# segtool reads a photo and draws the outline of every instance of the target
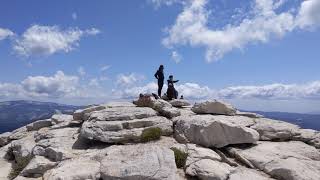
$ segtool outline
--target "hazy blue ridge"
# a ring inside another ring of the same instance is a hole
[[[312,129],[320,131],[320,114],[307,114],[297,113],[279,112],[272,112],[254,111],[248,111],[250,112],[254,112],[263,115],[264,117],[273,119],[285,121],[291,123],[296,124],[305,129]]]
[[[50,118],[54,113],[72,114],[76,110],[81,108],[81,106],[77,106],[60,104],[48,102],[29,101],[25,101],[21,100],[22,101],[12,101],[0,102],[0,133],[11,131],[25,125],[37,120]]]
[[[48,102],[28,101],[12,101],[0,102],[0,133],[11,131],[18,128],[37,120],[50,118],[54,113],[72,114],[75,110],[83,108],[85,106],[77,106],[60,104]],[[320,130],[320,114],[304,114],[298,113],[276,112],[250,111],[248,112],[254,112],[262,115],[267,118],[275,119],[284,121],[299,125],[301,127],[307,129],[311,129]]]

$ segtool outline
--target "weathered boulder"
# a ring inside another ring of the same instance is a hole
[[[95,120],[96,121],[115,121],[139,119],[152,117],[157,115],[157,112],[150,108],[146,107],[129,107],[131,108],[125,107],[116,107],[114,108],[109,108],[99,111],[95,111],[90,114],[86,120],[91,121]]]
[[[12,133],[10,132],[7,132],[0,134],[0,147],[7,145],[10,141],[10,138],[8,137],[10,137]]]
[[[231,144],[256,143],[259,138],[259,134],[254,130],[246,127],[241,124],[248,124],[247,119],[244,119],[245,117],[240,118],[236,116],[224,116],[202,115],[196,115],[194,116],[181,116],[174,119],[176,123],[175,128],[174,135],[178,142],[184,143],[188,142],[193,143],[207,147],[222,147]]]
[[[91,159],[87,157],[79,157],[72,159],[66,160],[60,163],[57,167],[46,172],[43,177],[43,180],[72,180],[83,179],[98,180],[100,177],[100,164],[98,161]]]
[[[218,100],[215,100],[211,101],[207,101],[200,103],[195,103],[191,110],[197,114],[213,114],[228,115],[232,115],[230,116],[236,115],[237,110],[231,105]]]
[[[138,119],[128,120],[108,121],[109,120],[103,121],[96,120],[88,121],[84,122],[81,129],[81,136],[85,138],[90,139],[96,140],[109,143],[120,143],[137,142],[141,142],[141,135],[144,130],[153,127],[159,127],[162,131],[162,135],[171,135],[173,132],[172,126],[173,126],[172,122],[164,117],[155,116],[153,117]]]
[[[25,164],[30,161],[33,155],[32,156],[32,151],[35,146],[35,140],[32,133],[26,137],[19,140],[18,140],[11,142],[10,150],[11,152],[14,156],[15,161],[19,164]]]
[[[254,129],[259,132],[260,136],[260,140],[271,140],[284,141],[292,139],[295,136],[299,134],[299,126],[285,122],[264,118],[260,118],[255,120],[256,124],[250,127]]]
[[[0,148],[0,179],[3,180],[8,179],[8,175],[10,174],[12,167],[12,162],[9,161],[6,156],[7,156],[8,150],[9,152],[9,148],[11,145],[9,144]]]
[[[73,115],[73,118],[76,122],[77,121],[81,122],[84,121],[84,115],[88,113],[94,112],[95,111],[99,111],[107,108],[105,107],[107,106],[91,106],[89,107],[84,109],[78,110],[75,111]]]
[[[191,176],[195,176],[202,180],[227,180],[229,175],[236,169],[227,164],[222,162],[210,160],[211,159],[202,159],[198,161],[197,161],[189,166],[188,166],[185,173]]]
[[[33,150],[33,155],[43,156],[53,161],[61,161],[66,159],[71,158],[82,153],[84,149],[88,148],[86,141],[79,137],[79,128],[65,128],[61,129],[56,129],[52,130],[48,129],[42,129],[38,131],[35,135],[36,141],[36,145]]]
[[[135,104],[139,107],[149,107],[157,111],[159,114],[168,118],[171,118],[176,117],[181,115],[180,111],[176,108],[174,107],[168,102],[162,99],[156,99],[151,95],[142,95],[144,96],[140,96],[138,100],[134,101],[134,105]]]
[[[236,115],[249,117],[252,118],[263,118],[263,116],[259,114],[250,112],[246,112],[238,111],[237,110]]]
[[[17,140],[25,137],[29,135],[27,134],[30,134],[27,130],[26,126],[22,126],[24,127],[21,127],[13,131],[9,137],[9,138],[12,142],[12,140]]]
[[[320,132],[315,130],[309,129],[299,129],[298,132],[299,133],[291,138],[294,140],[301,141],[313,146],[319,149],[320,147]]]
[[[230,175],[228,180],[272,180],[274,179],[270,177],[264,173],[258,170],[246,168],[244,167],[238,167],[240,168],[236,168],[236,170]]]
[[[181,99],[175,99],[168,102],[170,103],[170,104],[175,107],[180,107],[178,108],[185,106],[190,106],[191,105],[187,100]]]
[[[13,179],[15,180],[42,180],[42,177],[36,178],[25,177],[21,176],[17,176],[17,177]]]
[[[181,114],[180,110],[176,108],[172,107],[165,107],[160,110],[158,112],[163,116],[171,119],[172,118],[180,116]]]
[[[52,125],[52,123],[51,119],[47,119],[45,120],[39,120],[34,122],[27,125],[26,126],[27,130],[30,131],[35,131],[45,127],[48,127]]]
[[[21,175],[25,177],[34,177],[32,178],[42,177],[42,176],[47,170],[51,169],[56,166],[57,163],[55,162],[53,162],[42,156],[35,156],[22,171],[20,174]]]
[[[73,116],[72,115],[62,114],[56,114],[52,116],[51,119],[52,120],[52,124],[57,124],[65,122],[69,122],[73,120]]]
[[[313,180],[320,179],[320,152],[313,147],[302,142],[297,141],[281,142],[277,142],[259,141],[258,145],[247,148],[229,148],[229,150],[232,149],[242,157],[245,158],[253,164],[257,168],[263,171],[273,177],[278,179],[299,180]]]
[[[109,103],[102,105],[108,108],[119,107],[133,107],[137,106],[130,102],[109,102]]]
[[[173,152],[169,149],[159,146],[152,145],[138,144],[139,145],[119,146],[112,146],[108,151],[107,156],[102,159],[101,164],[101,178],[106,179],[116,179],[120,180],[125,179],[142,179],[165,180],[171,180],[176,179],[177,171]]]
[[[137,105],[139,107],[148,107],[153,108],[154,104],[156,100],[154,96],[150,94],[140,94],[139,99],[134,101],[133,100],[133,104]]]
[[[221,161],[221,157],[214,151],[208,148],[204,148],[195,144],[187,144],[187,147],[186,145],[188,156],[186,162],[186,167],[190,166],[191,164],[203,159],[207,159],[215,161]]]

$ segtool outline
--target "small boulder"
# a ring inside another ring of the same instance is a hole
[[[102,105],[108,108],[119,107],[135,107],[136,105],[130,102],[109,102],[109,103]]]
[[[193,106],[191,110],[196,113],[199,114],[216,114],[225,115],[229,115],[231,116],[236,115],[237,110],[231,105],[218,100],[215,100],[211,101],[206,101],[201,103],[197,103]]]
[[[81,136],[87,139],[100,141],[110,143],[121,143],[138,142],[142,142],[141,136],[144,130],[151,128],[155,128],[157,127],[161,129],[161,135],[171,135],[173,131],[172,128],[172,122],[164,117],[154,116],[155,117],[144,118],[140,119],[126,120],[107,121],[109,120],[102,121],[98,121],[94,120],[84,122],[81,129]]]
[[[105,107],[107,106],[99,106],[99,105],[97,106],[95,105],[84,109],[78,110],[75,111],[73,115],[73,119],[76,121],[77,121],[81,122],[85,120],[84,117],[85,114],[90,113],[95,111],[99,111],[107,108]]]
[[[186,174],[187,174],[191,176],[195,176],[202,180],[210,180],[208,179],[217,180],[227,180],[229,176],[229,175],[236,169],[225,163],[208,159],[203,159],[191,164],[190,166],[186,168]]]
[[[258,132],[250,128],[246,127],[240,124],[246,124],[247,120],[242,121],[243,119],[237,116],[224,116],[202,115],[196,115],[192,116],[180,116],[174,119],[176,123],[174,131],[174,135],[178,142],[183,143],[189,142],[207,147],[216,147],[220,148],[230,144],[256,143],[259,138]]]
[[[116,146],[111,146],[107,153],[107,156],[102,159],[101,164],[101,179],[116,179],[120,180],[133,179],[142,179],[165,180],[171,180],[176,179],[177,175],[177,170],[175,162],[174,157],[173,151],[169,149],[159,146],[147,144],[137,144],[139,145]]]
[[[172,105],[172,106],[180,108],[181,107],[186,106],[190,106],[191,105],[187,100],[181,99],[175,99],[168,102]]]
[[[19,140],[13,141],[11,144],[10,150],[14,156],[15,161],[19,164],[24,164],[29,162],[29,161],[32,157],[32,151],[36,144],[32,133],[26,137]]]
[[[56,168],[49,170],[44,174],[43,179],[44,180],[58,180],[62,179],[69,180],[83,179],[98,180],[100,177],[100,163],[97,161],[87,157],[80,157],[72,159],[66,160],[60,163],[59,164]]]
[[[260,118],[255,120],[256,124],[252,126],[251,127],[251,128],[256,130],[260,135],[260,140],[270,140],[285,141],[293,139],[293,137],[299,135],[299,126],[289,123],[283,121],[279,121],[265,118]]]
[[[40,156],[35,156],[29,163],[22,171],[20,174],[21,175],[25,177],[34,177],[32,178],[42,177],[42,176],[47,170],[51,169],[56,166],[57,163],[55,162],[53,162],[44,157]]]
[[[8,132],[0,134],[0,147],[7,145],[10,141],[10,138],[8,137],[10,137],[12,133],[11,132]]]
[[[279,142],[260,141],[257,145],[245,148],[228,147],[227,149],[229,152],[231,148],[234,154],[235,152],[240,156],[251,162],[255,167],[263,171],[267,174],[278,179],[299,180],[316,180],[320,179],[320,153],[318,150],[311,146],[299,141]]]
[[[35,131],[45,127],[48,127],[52,125],[52,123],[51,119],[47,119],[45,120],[39,120],[27,125],[26,127],[28,131]]]
[[[56,114],[51,117],[52,123],[53,124],[57,124],[65,122],[68,122],[73,120],[73,116],[72,115],[62,114]]]
[[[238,111],[237,110],[236,115],[240,116],[244,116],[252,118],[263,118],[263,116],[259,114],[250,112],[244,112]]]

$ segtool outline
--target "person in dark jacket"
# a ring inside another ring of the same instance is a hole
[[[162,65],[160,65],[159,69],[157,71],[154,75],[155,77],[158,81],[158,95],[161,99],[161,93],[164,83],[164,74],[163,69],[164,71],[164,66]]]
[[[180,80],[173,80],[173,75],[170,75],[168,80],[167,81],[168,83],[167,96],[169,100],[176,99],[177,99],[178,95],[178,93],[175,89],[174,87],[174,83],[176,83]]]

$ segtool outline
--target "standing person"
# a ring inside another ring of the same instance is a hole
[[[164,74],[163,69],[164,71],[164,66],[162,65],[160,65],[159,69],[157,71],[154,75],[155,77],[158,81],[158,95],[161,99],[161,93],[164,83]]]

